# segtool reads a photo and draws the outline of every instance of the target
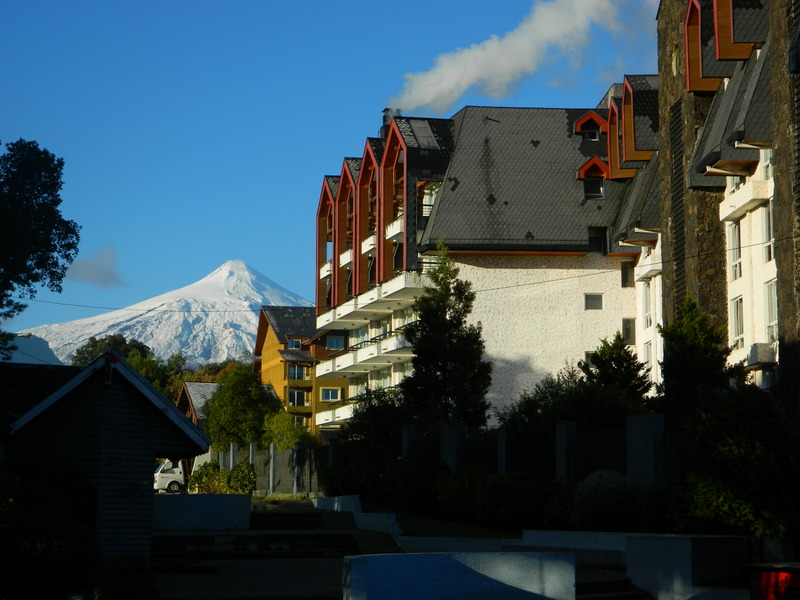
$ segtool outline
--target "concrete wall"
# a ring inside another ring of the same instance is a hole
[[[248,530],[250,526],[250,495],[177,494],[173,495],[159,494],[153,497],[154,503],[153,530],[175,530],[179,531],[202,530]]]
[[[532,599],[575,600],[575,568],[573,556],[566,554],[503,553],[432,553],[428,554],[401,554],[354,556],[345,558],[343,599],[348,600],[434,600],[456,598],[463,600],[492,598],[493,600]]]
[[[622,318],[636,318],[635,288],[621,286],[621,258],[606,256],[596,252],[581,256],[526,256],[454,255],[462,279],[472,282],[476,297],[471,320],[482,324],[486,358],[494,364],[492,383],[488,397],[493,406],[501,407],[517,401],[521,392],[531,388],[546,375],[555,373],[564,367],[566,361],[575,362],[585,359],[585,353],[596,350],[603,338],[611,339],[622,327]],[[586,293],[603,294],[603,310],[585,310],[584,297]]]

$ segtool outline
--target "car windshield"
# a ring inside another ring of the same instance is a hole
[[[165,461],[159,465],[154,472],[158,473],[164,470],[172,468],[172,463],[169,461]]]

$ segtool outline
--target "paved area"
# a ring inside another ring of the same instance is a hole
[[[183,572],[156,573],[156,583],[163,600],[243,600],[258,599],[273,600],[342,599],[342,559],[301,559],[238,560],[209,560],[195,561]]]

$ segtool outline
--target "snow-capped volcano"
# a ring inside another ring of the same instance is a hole
[[[75,350],[91,338],[121,333],[126,339],[135,339],[149,346],[156,355],[165,359],[178,352],[182,352],[192,366],[238,358],[248,352],[253,352],[260,307],[264,305],[295,306],[313,306],[310,302],[282,287],[240,261],[229,261],[198,282],[127,307],[94,317],[28,329],[20,333],[31,334],[46,340],[57,357],[65,363],[70,363]]]

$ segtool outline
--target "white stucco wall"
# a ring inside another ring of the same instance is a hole
[[[576,363],[584,358],[586,352],[594,351],[604,338],[612,338],[622,327],[622,318],[636,318],[635,287],[622,288],[620,265],[622,258],[591,253],[584,256],[527,256],[453,255],[460,269],[460,277],[472,282],[476,298],[471,320],[482,322],[486,356],[494,365],[492,386],[487,397],[494,407],[504,407],[518,400],[523,391],[531,388],[546,375],[557,373],[567,362]],[[588,293],[603,295],[603,310],[585,310],[583,296]]]

